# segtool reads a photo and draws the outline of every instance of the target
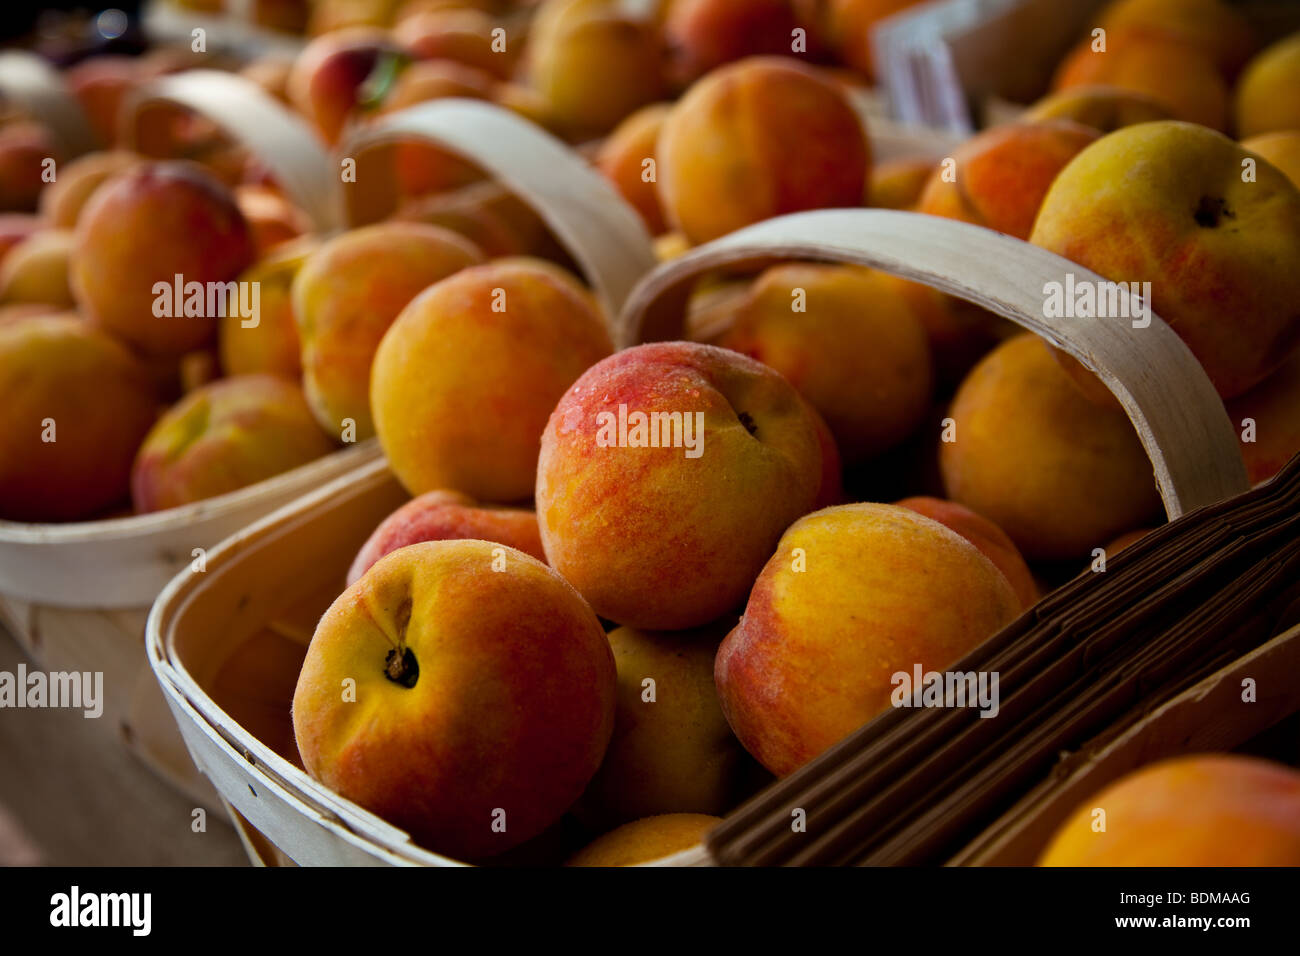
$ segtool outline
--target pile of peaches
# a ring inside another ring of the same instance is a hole
[[[344,442],[375,436],[411,500],[373,531],[308,648],[292,704],[298,757],[311,775],[443,855],[472,862],[546,856],[599,865],[645,862],[691,846],[748,792],[800,767],[891,705],[895,674],[944,670],[1035,603],[1047,588],[1130,542],[1161,519],[1151,466],[1124,412],[1087,370],[992,314],[914,283],[854,266],[789,262],[704,277],[685,306],[685,339],[614,350],[601,306],[536,215],[467,162],[412,141],[386,155],[400,200],[388,214],[336,236],[319,236],[258,162],[194,117],[177,116],[159,138],[166,161],[114,149],[77,160],[30,198],[38,213],[6,216],[0,283],[0,517],[58,521],[102,512],[131,492],[138,511],[172,506],[256,481]],[[441,95],[491,99],[579,145],[643,219],[664,258],[774,216],[823,207],[892,207],[972,222],[1047,248],[1116,282],[1150,282],[1152,307],[1189,345],[1228,406],[1252,480],[1268,479],[1300,445],[1300,33],[1265,46],[1218,0],[1119,0],[1057,73],[1054,91],[1016,121],[981,132],[947,157],[876,162],[853,90],[870,82],[870,23],[906,3],[672,0],[641,14],[611,0],[507,4],[416,2],[349,6],[357,18],[318,35],[293,63],[256,62],[241,71],[303,116],[329,146],[372,117]],[[156,315],[154,286],[178,275],[200,282],[258,282],[261,315]],[[68,80],[93,116],[96,100],[93,60]],[[157,64],[116,64],[119,98]],[[0,128],[0,165],[11,158],[29,123]],[[1249,808],[1255,790],[1225,786],[1225,805]]]

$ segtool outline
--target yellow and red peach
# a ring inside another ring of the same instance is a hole
[[[256,257],[261,258],[267,255],[272,249],[311,230],[311,222],[305,213],[286,198],[279,190],[263,185],[242,185],[235,188],[235,198],[251,232]]]
[[[64,229],[50,229],[36,233],[16,246],[4,259],[0,267],[0,304],[32,302],[45,303],[60,309],[72,308],[74,301],[69,285],[69,264],[74,244],[73,233]]]
[[[795,29],[799,26],[793,4],[788,0],[672,0],[663,26],[669,74],[674,82],[684,86],[710,71],[727,63],[753,55],[792,55]]]
[[[740,622],[718,649],[715,676],[723,711],[741,743],[762,765],[779,776],[788,775],[891,706],[897,688],[896,673],[944,671],[1017,616],[1022,604],[999,568],[965,537],[909,509],[891,505],[860,503],[824,509],[798,520],[786,531],[755,584]]]
[[[301,375],[301,345],[292,306],[292,282],[308,256],[318,248],[318,241],[308,236],[281,246],[240,275],[239,282],[257,283],[257,316],[245,316],[237,310],[227,310],[220,320],[218,330],[218,352],[221,368],[227,376],[272,374],[297,382]]]
[[[875,26],[881,21],[924,0],[828,0],[825,15],[830,39],[845,62],[864,73],[869,79],[875,79],[878,66],[872,46],[872,37]]]
[[[48,228],[48,224],[36,215],[17,213],[0,213],[0,265],[9,252],[19,244],[34,234]]]
[[[497,79],[487,72],[454,61],[429,60],[413,62],[402,69],[383,99],[378,112],[382,115],[398,111],[422,102],[451,97],[489,100],[493,98]]]
[[[906,210],[916,205],[937,164],[932,160],[926,159],[904,158],[877,163],[872,168],[864,196],[864,205],[871,207]]]
[[[146,81],[137,58],[121,55],[94,56],[69,68],[63,75],[66,84],[79,103],[99,141],[105,147],[114,147],[121,136],[122,103]]]
[[[60,159],[60,153],[47,130],[38,123],[25,121],[12,121],[0,127],[0,212],[29,212],[37,209],[40,196],[48,180],[47,170],[53,169],[49,164]]]
[[[1105,85],[1076,85],[1050,94],[1032,105],[1021,117],[1022,122],[1037,122],[1047,120],[1066,120],[1078,123],[1105,134],[1138,123],[1174,119],[1171,110],[1149,95],[1118,87]]]
[[[1242,148],[1264,158],[1282,172],[1295,185],[1300,189],[1300,128],[1289,130],[1282,130],[1250,137],[1241,141]]]
[[[471,860],[497,855],[538,835],[556,822],[580,795],[601,762],[614,722],[615,666],[599,620],[566,581],[541,562],[509,548],[501,571],[498,546],[486,541],[459,540],[417,543],[384,557],[332,604],[315,631],[294,694],[292,723],[305,768],[322,783],[410,834],[419,845],[458,859]],[[355,699],[348,703],[339,689],[349,680],[355,682]]]
[[[106,151],[89,154],[66,163],[59,170],[57,179],[41,192],[39,208],[41,214],[55,228],[71,229],[75,227],[83,209],[98,187],[110,178],[131,168],[142,161],[138,155],[125,151]]]
[[[1300,84],[1300,32],[1296,32],[1272,44],[1250,61],[1235,91],[1236,132],[1240,137],[1249,137],[1280,130],[1300,129],[1300,106],[1294,92]]]
[[[490,264],[466,270],[429,288],[406,307],[384,337],[375,356],[370,391],[375,427],[392,469],[412,495],[438,489],[457,490],[484,501],[509,502],[528,498],[536,480],[538,444],[552,409],[583,372],[613,350],[601,315],[593,309],[590,298],[546,268],[516,262]]]
[[[504,49],[494,48],[493,32],[497,24],[482,11],[466,8],[421,12],[403,19],[394,28],[393,35],[398,44],[412,56],[421,60],[444,60],[457,62],[490,73],[500,80],[510,80],[515,65],[514,46],[507,33]]]
[[[653,236],[665,232],[666,225],[657,190],[657,163],[655,150],[658,136],[672,105],[664,103],[657,103],[642,108],[621,122],[601,145],[595,159],[595,166],[615,187],[625,200],[635,208]]]
[[[640,629],[673,630],[702,626],[739,606],[784,529],[814,505],[824,479],[821,440],[815,413],[797,391],[774,370],[738,353],[700,343],[674,342],[643,345],[620,352],[587,370],[557,405],[543,434],[536,489],[537,511],[547,558],[605,618]]]
[[[719,817],[701,814],[678,813],[655,816],[628,823],[598,838],[571,857],[565,865],[576,867],[622,867],[653,863],[702,844],[708,833],[722,821]]]
[[[1218,0],[1116,0],[1104,9],[1098,25],[1109,32],[1130,32],[1163,36],[1196,48],[1212,60],[1226,79],[1232,80],[1255,51],[1256,42],[1253,30],[1244,16],[1231,6]]]
[[[364,27],[330,32],[313,40],[298,54],[287,80],[287,94],[292,105],[312,123],[326,143],[333,144],[338,141],[346,124],[353,119],[362,100],[369,91],[366,85],[373,75],[395,70],[406,57],[387,31]]]
[[[23,521],[62,521],[88,518],[126,498],[132,458],[156,417],[158,403],[144,368],[121,344],[75,317],[53,315],[21,318],[0,326],[0,518]]]
[[[260,375],[222,379],[196,388],[158,420],[140,447],[131,474],[132,500],[138,512],[151,512],[179,506],[240,489],[315,460],[335,448],[315,420],[298,386],[276,376]]]

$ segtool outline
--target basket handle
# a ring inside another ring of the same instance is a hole
[[[1165,322],[1153,314],[1148,326],[1134,329],[1128,320],[1044,317],[1044,285],[1073,274],[1075,282],[1105,282],[1099,275],[1043,249],[985,228],[943,218],[890,210],[838,209],[793,214],[746,227],[661,265],[635,286],[619,319],[615,339],[620,345],[681,337],[686,298],[696,278],[721,266],[798,259],[860,264],[912,280],[984,307],[1041,336],[1097,374],[1117,398],[1133,424],[1152,463],[1156,481],[1169,519],[1250,490],[1234,431],[1220,398],[1190,350]]]
[[[657,264],[651,240],[638,215],[604,178],[561,141],[534,124],[499,106],[471,99],[447,98],[417,104],[350,131],[342,143],[341,154],[356,159],[359,182],[364,175],[361,159],[368,150],[400,140],[419,140],[471,161],[534,209],[581,267],[609,317],[617,316],[634,284]]]
[[[96,149],[95,139],[88,120],[78,101],[72,94],[58,72],[43,58],[29,52],[16,50],[0,53],[0,99],[11,104],[24,114],[38,120],[50,130],[70,159]]]

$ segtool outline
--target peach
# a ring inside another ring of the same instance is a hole
[[[1253,30],[1241,13],[1219,0],[1116,0],[1104,9],[1098,25],[1110,32],[1150,33],[1176,40],[1199,50],[1213,61],[1227,80],[1234,77],[1251,56],[1256,46]]]
[[[660,44],[653,23],[620,12],[618,2],[607,0],[548,0],[539,11],[529,42],[527,75],[530,83],[541,96],[553,121],[570,136],[581,137],[606,132],[635,110],[662,97],[665,88],[660,61]],[[547,7],[557,8],[555,16],[548,16]]]
[[[615,187],[625,200],[637,210],[652,236],[665,232],[666,226],[657,191],[657,166],[655,147],[660,131],[671,108],[670,104],[658,103],[644,107],[625,119],[602,143],[595,159],[595,166]]]
[[[1022,239],[1028,239],[1042,203],[1056,177],[1082,150],[1099,139],[1097,131],[1072,121],[1060,120],[1000,125],[979,134],[954,150],[955,174],[949,178],[944,167],[935,168],[916,206],[918,212],[974,223]]]
[[[1148,528],[1140,528],[1125,533],[1110,541],[1103,549],[1108,559],[1136,543],[1149,534],[1152,529]]]
[[[1053,78],[1053,90],[1060,90],[1082,85],[1109,85],[1149,96],[1170,110],[1176,118],[1222,131],[1228,127],[1230,93],[1214,62],[1198,48],[1166,36],[1129,29],[1111,31],[1106,36],[1106,50],[1093,50],[1093,38],[1084,38],[1062,62]]]
[[[1235,92],[1236,131],[1240,137],[1250,137],[1269,132],[1288,129],[1300,129],[1300,105],[1294,92],[1300,84],[1300,32],[1296,32],[1272,44],[1251,60],[1241,78]]]
[[[792,55],[794,29],[799,26],[791,0],[675,0],[669,6],[663,28],[671,78],[678,84],[685,85],[719,66],[752,55]]]
[[[56,228],[70,229],[75,227],[82,211],[93,194],[108,179],[133,167],[141,161],[141,157],[126,151],[107,151],[87,154],[61,166],[56,180],[42,191],[39,203],[40,214]]]
[[[56,163],[61,157],[49,133],[39,124],[26,121],[12,121],[0,127],[0,212],[27,212],[36,210],[41,193],[47,182],[47,161],[52,160]]]
[[[0,213],[0,265],[12,249],[32,235],[47,228],[48,224],[38,216],[19,213]]]
[[[1258,164],[1254,181],[1243,182],[1243,162],[1251,154],[1225,136],[1193,124],[1169,121],[1136,125],[1111,133],[1080,153],[1055,180],[1036,221],[1031,241],[1116,282],[1150,282],[1150,307],[1182,337],[1225,399],[1238,395],[1264,379],[1300,342],[1300,214],[1300,191],[1269,163]],[[1097,379],[1076,363],[1069,363],[1075,380],[1096,400],[1114,402]]]
[[[945,390],[955,386],[981,357],[1000,342],[1018,331],[1018,327],[1001,317],[967,301],[942,293],[928,286],[891,275],[885,281],[893,286],[925,330],[929,342],[934,365],[936,382]]]
[[[291,292],[293,279],[308,257],[319,245],[317,240],[308,237],[281,245],[272,253],[260,259],[238,277],[240,282],[258,283],[258,310],[255,321],[236,310],[227,310],[220,320],[218,328],[218,351],[221,369],[228,375],[272,374],[297,382],[301,375],[301,345],[292,306]]]
[[[519,82],[503,82],[496,87],[493,100],[499,105],[545,129],[554,131],[558,128],[558,124],[552,114],[549,102],[536,90],[529,86]]]
[[[393,222],[363,227],[331,239],[310,255],[293,280],[290,296],[302,346],[301,358],[306,393],[319,422],[333,434],[340,434],[349,418],[355,423],[355,437],[359,440],[375,434],[369,399],[371,365],[381,339],[401,311],[421,290],[466,267],[482,261],[481,253],[467,240],[453,232],[426,224]]]
[[[657,145],[660,200],[670,223],[696,245],[755,222],[786,213],[818,208],[860,205],[867,179],[870,149],[863,126],[843,89],[814,69],[785,58],[749,58],[716,70],[695,84],[674,107],[664,123]]]
[[[1257,386],[1227,403],[1228,415],[1240,436],[1248,430],[1247,419],[1255,425],[1248,431],[1253,440],[1240,442],[1249,480],[1254,484],[1270,479],[1294,456],[1300,452],[1300,352],[1296,352],[1284,365]]]
[[[544,562],[545,558],[535,513],[531,510],[478,504],[471,498],[456,492],[439,490],[418,496],[396,510],[378,526],[356,556],[347,574],[347,585],[353,584],[380,559],[399,548],[426,541],[472,539],[494,542],[523,552]]]
[[[181,393],[186,395],[220,378],[221,372],[219,358],[215,349],[203,349],[188,353],[180,358],[177,369]]]
[[[311,223],[306,214],[276,189],[262,185],[242,185],[235,188],[236,202],[250,229],[256,256],[261,258],[278,246],[311,230]]]
[[[736,352],[697,343],[675,342],[643,345],[621,351],[587,370],[557,405],[543,434],[536,489],[537,509],[546,556],[602,616],[628,626],[656,630],[677,630],[701,626],[738,607],[786,526],[814,505],[824,479],[821,443],[816,415],[793,387],[774,370]]]
[[[186,162],[143,163],[111,179],[98,189],[78,222],[70,277],[74,294],[89,320],[147,354],[160,357],[177,356],[210,343],[219,317],[205,305],[214,284],[231,282],[252,260],[254,250],[248,226],[230,191],[202,169]],[[178,280],[184,288],[199,282],[206,290],[201,314],[180,314],[173,290]]]
[[[514,70],[514,50],[507,31],[505,49],[494,49],[493,32],[497,24],[482,11],[467,8],[420,12],[401,20],[394,29],[394,38],[410,55],[421,60],[449,60],[488,72],[500,80],[509,80]]]
[[[702,814],[678,813],[660,815],[628,823],[598,838],[571,857],[565,865],[576,867],[620,867],[648,864],[701,845],[710,830],[723,821],[718,817]]]
[[[871,42],[874,27],[881,21],[923,1],[919,0],[829,0],[825,14],[831,40],[845,62],[864,73],[869,79],[875,79],[877,66]]]
[[[121,55],[93,56],[67,69],[63,75],[65,82],[81,106],[99,142],[108,148],[114,146],[119,139],[122,103],[146,81],[137,58]]]
[[[976,366],[958,390],[949,415],[955,424],[955,440],[940,443],[940,464],[947,496],[997,524],[1028,559],[1076,559],[1097,544],[1147,521],[1157,510],[1160,502],[1148,458],[1127,417],[1121,411],[1095,405],[1080,393],[1043,343],[1032,335],[1020,335],[1000,345]]]
[[[126,498],[132,458],[156,416],[157,402],[144,368],[122,345],[73,316],[24,317],[0,326],[0,518],[23,521],[84,520]]]
[[[1256,757],[1231,754],[1198,754],[1167,759],[1132,772],[1090,797],[1058,830],[1040,857],[1039,866],[1248,867],[1300,865],[1300,771]],[[1105,827],[1097,827],[1097,809],[1104,811]]]
[[[535,236],[544,228],[517,230],[503,206],[509,195],[494,182],[473,183],[458,189],[431,194],[403,203],[393,215],[393,220],[425,223],[450,230],[463,236],[480,249],[488,259],[524,254],[528,251]]]
[[[580,795],[600,763],[614,724],[615,666],[599,620],[568,583],[543,563],[510,548],[501,566],[498,546],[486,541],[459,540],[417,543],[384,557],[332,604],[315,631],[294,693],[292,722],[305,769],[327,786],[407,832],[417,843],[447,856],[470,860],[496,855],[535,837],[554,824]],[[350,703],[340,690],[350,679],[357,693]]]
[[[693,289],[687,304],[685,319],[685,339],[708,344],[719,344],[735,324],[740,308],[750,300],[754,277],[745,277],[701,282]]]
[[[0,267],[0,303],[7,304],[30,302],[45,303],[60,309],[70,308],[75,303],[69,286],[69,262],[74,244],[73,232],[65,229],[50,229],[35,234],[19,244],[6,256]]]
[[[723,814],[738,802],[743,751],[722,714],[713,680],[713,663],[717,647],[732,623],[725,621],[700,630],[681,632],[647,632],[621,626],[608,634],[617,669],[616,715],[613,735],[600,768],[576,809],[581,820],[601,829],[647,816],[674,813]]]
[[[1286,175],[1293,184],[1300,188],[1300,128],[1292,130],[1285,130],[1262,134],[1241,141],[1242,148],[1265,159]]]
[[[1021,600],[995,564],[965,538],[941,524],[903,507],[862,503],[824,509],[799,519],[785,532],[755,584],[739,624],[720,645],[714,673],[724,713],[741,743],[764,766],[778,776],[788,775],[885,710],[899,691],[896,675],[945,670],[1020,614]]]
[[[319,458],[333,450],[333,443],[317,424],[298,386],[275,376],[261,375],[222,379],[196,388],[158,420],[140,447],[131,474],[132,500],[137,511],[144,513],[176,507],[243,488]]]
[[[328,33],[311,41],[297,57],[287,80],[287,92],[290,101],[316,128],[325,142],[332,145],[338,141],[345,125],[355,116],[358,107],[371,91],[366,85],[373,75],[382,76],[397,69],[406,56],[386,31],[365,27],[356,27]]]
[[[925,186],[930,179],[936,164],[933,160],[905,158],[876,163],[872,168],[864,196],[864,205],[877,208],[909,210],[918,202]]]
[[[288,104],[288,79],[292,69],[293,61],[279,54],[271,53],[255,58],[239,69],[239,74],[257,84],[269,96]]]
[[[400,139],[377,149],[390,151],[399,194],[404,197],[418,197],[457,189],[482,181],[485,175],[479,167],[455,154],[429,143],[411,139]]]
[[[1014,543],[997,525],[968,508],[958,503],[928,496],[917,496],[899,500],[896,504],[943,524],[969,541],[991,560],[1007,579],[1020,600],[1022,609],[1027,609],[1035,604],[1040,597],[1039,588],[1029,568]]]
[[[590,299],[547,269],[523,263],[493,263],[464,271],[427,289],[405,308],[384,337],[375,356],[370,391],[375,427],[392,469],[412,495],[444,487],[487,501],[507,502],[528,498],[535,484],[539,442],[552,409],[583,371],[613,350],[601,315],[593,309]]]
[[[856,267],[795,263],[773,267],[762,273],[736,311],[734,323],[718,344],[750,356],[777,370],[811,403],[828,423],[838,448],[849,465],[866,460],[897,444],[917,427],[930,402],[933,383],[931,359],[925,331],[893,284],[882,273]]]
[[[1069,120],[1105,133],[1140,123],[1174,118],[1170,109],[1151,96],[1131,90],[1102,84],[1072,86],[1048,95],[1032,105],[1020,118],[1025,122],[1037,122],[1047,120]]]
[[[493,98],[496,80],[490,73],[452,61],[430,60],[413,62],[401,70],[384,97],[378,113],[385,114],[401,110],[422,102],[450,97],[489,100]]]

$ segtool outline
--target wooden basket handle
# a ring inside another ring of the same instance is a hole
[[[309,216],[316,231],[330,232],[342,227],[342,210],[337,189],[340,175],[323,145],[307,123],[249,79],[235,74],[203,69],[163,76],[145,86],[124,106],[121,120],[124,145],[131,149],[139,143],[149,114],[158,107],[179,106],[206,117],[263,161],[296,204]]]
[[[79,102],[72,94],[57,71],[41,56],[17,50],[0,53],[0,99],[13,105],[26,115],[38,120],[49,129],[70,160],[96,148],[95,138],[88,120]]]
[[[342,144],[342,155],[357,159],[358,178],[362,177],[361,156],[368,150],[400,140],[420,140],[473,162],[534,209],[581,267],[610,318],[619,314],[624,300],[636,282],[656,265],[652,242],[638,215],[602,176],[585,163],[572,149],[534,124],[501,107],[471,99],[447,98],[418,104],[351,131]]]
[[[615,330],[618,345],[681,337],[686,296],[697,277],[720,266],[797,259],[861,264],[916,281],[990,310],[1043,337],[1096,373],[1122,404],[1150,458],[1169,519],[1249,490],[1244,464],[1226,410],[1205,373],[1183,341],[1155,314],[1146,328],[1133,328],[1127,320],[1044,317],[1044,285],[1073,274],[1076,281],[1105,282],[1100,276],[1049,251],[982,227],[941,218],[899,211],[844,209],[793,214],[747,227],[661,265],[642,280],[630,295]]]

